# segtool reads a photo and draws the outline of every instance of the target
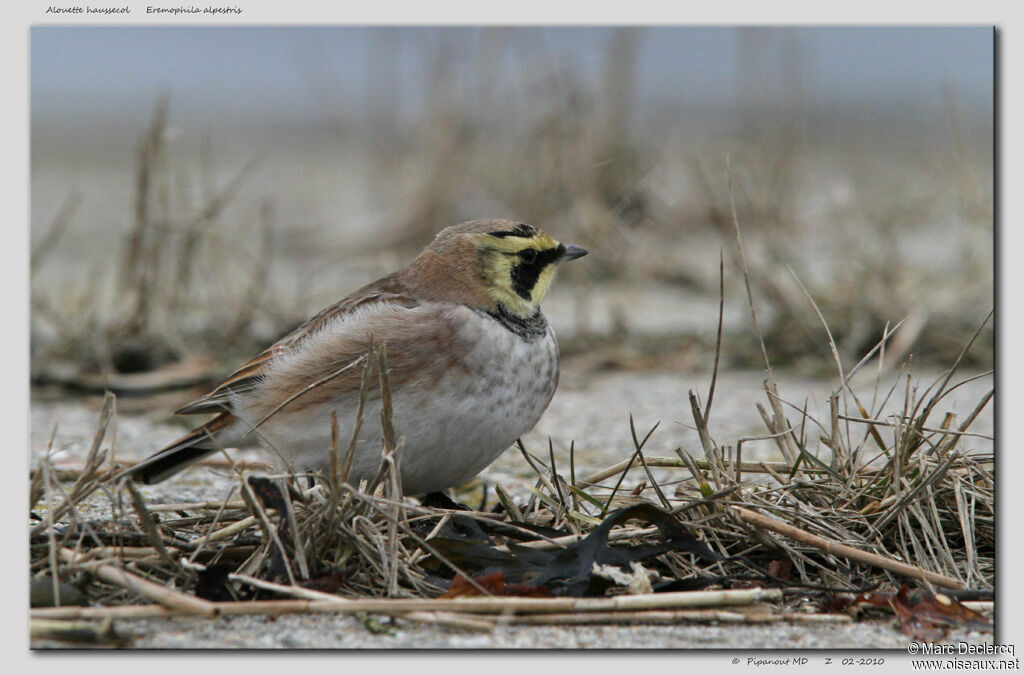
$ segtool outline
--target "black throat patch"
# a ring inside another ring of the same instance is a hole
[[[533,289],[541,273],[545,268],[563,255],[565,250],[563,244],[558,247],[537,252],[535,258],[529,263],[523,260],[517,260],[513,265],[511,272],[512,289],[518,296],[531,301]]]
[[[486,314],[497,321],[508,330],[518,335],[528,342],[533,342],[540,339],[546,335],[548,327],[548,322],[539,308],[531,317],[523,319],[508,311],[503,305],[499,305],[497,309]]]

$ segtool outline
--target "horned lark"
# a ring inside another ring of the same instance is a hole
[[[180,414],[217,413],[214,418],[129,470],[129,475],[148,484],[162,481],[221,447],[240,447],[263,443],[298,471],[316,470],[328,465],[331,442],[331,413],[335,411],[343,452],[354,429],[363,369],[356,366],[375,345],[386,345],[394,427],[404,441],[397,458],[404,494],[416,495],[438,491],[470,480],[536,424],[552,398],[559,378],[559,355],[555,334],[539,307],[560,264],[586,255],[584,248],[563,244],[530,225],[503,220],[479,220],[445,228],[409,266],[366,286],[324,310],[238,369],[208,394],[176,411]],[[369,422],[360,427],[348,482],[371,479],[381,467],[382,425]],[[364,419],[378,420],[381,406],[379,378],[367,378],[373,383],[365,390]]]

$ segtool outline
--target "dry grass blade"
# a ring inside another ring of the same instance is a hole
[[[370,351],[365,356],[363,371],[361,375],[359,397],[353,430],[343,463],[337,478],[337,485],[339,486],[348,480],[354,458],[359,435],[363,422],[365,405],[367,397],[373,360],[369,357]]]
[[[962,581],[927,571],[915,566],[904,563],[819,537],[777,520],[734,505],[731,510],[744,521],[785,535],[828,552],[837,554],[847,558],[895,572],[914,579],[923,579],[942,587],[958,589],[966,588],[966,584]]]
[[[559,516],[570,510],[569,504],[562,486],[563,482],[560,478],[557,471],[552,439],[548,438],[551,480],[554,485],[559,505]]]
[[[407,522],[403,522],[393,517],[391,512],[368,498],[366,504],[389,521],[401,529],[420,546],[427,551],[455,573],[460,574],[466,578],[467,582],[483,595],[488,596],[492,594],[477,582],[460,567],[451,561],[412,530]]]
[[[387,347],[384,343],[377,349],[377,364],[381,394],[381,425],[384,438],[385,449],[395,450],[398,444],[393,422],[393,416],[390,381],[390,376],[387,359]]]
[[[41,467],[32,472],[30,479],[29,490],[29,509],[30,513],[34,509],[46,490],[46,486],[50,479],[49,474],[53,467],[47,467],[45,470]],[[51,445],[47,452],[48,454],[52,449],[52,440]]]
[[[164,606],[194,615],[212,617],[217,615],[217,609],[215,604],[180,592],[163,585],[152,582],[113,565],[89,559],[85,556],[69,549],[63,548],[59,551],[61,559],[65,564],[85,570],[95,575],[104,581],[125,588],[159,603]]]
[[[632,457],[581,478],[576,484],[582,487],[593,486],[610,477],[641,466],[638,457]],[[703,470],[711,470],[711,464],[705,459],[691,459],[687,460],[667,457],[646,457],[645,461],[649,467],[666,468],[689,467],[689,462]],[[738,468],[747,473],[768,473],[766,466],[777,472],[784,472],[790,470],[790,465],[780,462],[766,462],[744,461]],[[819,472],[824,470],[809,467],[804,471],[811,472]],[[683,451],[677,449],[677,454]]]
[[[489,622],[452,612],[394,611],[396,612],[379,612],[414,621],[457,628],[488,632],[493,629],[493,624]],[[340,600],[337,596],[298,586],[287,586],[270,582],[244,575],[232,574],[229,578],[252,586],[295,598],[327,602],[359,602],[355,600]]]
[[[739,221],[736,209],[735,198],[733,194],[733,185],[731,167],[731,160],[727,156],[726,161],[729,200],[733,225],[735,231],[737,248],[741,260],[749,308],[754,329],[759,341],[764,367],[769,379],[772,380],[772,370],[760,325],[751,287],[749,271],[743,245]]]
[[[621,473],[619,478],[611,492],[601,512],[602,518],[608,511],[612,501],[619,489],[629,468],[639,458],[641,450],[661,423],[659,420],[650,430],[640,442],[636,444],[636,439],[634,435],[635,452],[632,458]],[[632,414],[630,417],[632,421]]]
[[[73,190],[65,200],[44,235],[32,249],[30,256],[30,269],[35,270],[39,265],[53,249],[62,237],[75,212],[82,202],[83,196],[79,191]]]
[[[339,430],[336,410],[331,410],[330,415],[330,435],[331,441],[329,455],[328,472],[328,483],[332,498],[336,499],[340,492],[340,485],[342,481],[340,477],[339,438]]]
[[[131,287],[139,276],[139,267],[144,258],[142,252],[144,243],[151,225],[150,213],[151,185],[157,157],[161,151],[165,130],[169,98],[165,93],[158,100],[147,132],[139,146],[139,159],[137,163],[135,203],[135,219],[134,226],[124,253],[121,270],[121,286]]]
[[[49,640],[84,645],[90,645],[119,647],[126,645],[126,640],[113,629],[113,618],[107,617],[98,625],[88,622],[58,619],[46,619],[33,616],[30,621],[30,638],[34,640]]]
[[[114,413],[115,397],[109,393],[105,396],[96,431],[81,473],[60,505],[52,510],[48,508],[49,518],[55,521],[59,519],[74,508],[76,504],[100,487],[105,476],[100,474],[100,469],[108,454],[104,451],[99,451]],[[44,522],[32,528],[29,536],[35,536],[51,526]]]
[[[658,483],[655,479],[644,457],[642,450],[642,444],[638,442],[634,421],[632,415],[630,415],[630,428],[632,440],[636,449],[636,455],[639,459],[652,486],[664,508],[670,510],[671,504],[662,491]],[[646,441],[654,430],[653,428],[645,440]]]
[[[791,275],[811,305],[825,330],[830,350],[842,383],[846,383],[848,379],[844,372],[840,355],[828,323],[814,299],[791,267],[789,269]]]
[[[291,493],[285,480],[279,478],[276,482],[281,494],[285,509],[284,510],[285,523],[288,531],[292,538],[292,547],[301,578],[308,579],[310,575],[310,568],[306,557],[305,548],[302,544],[301,537],[297,524]]]
[[[495,486],[495,491],[499,501],[506,510],[513,521],[523,522],[524,518],[522,513],[518,507],[505,491],[500,484],[496,483]]]
[[[48,456],[43,459],[42,470],[46,492],[46,503],[47,511],[46,524],[47,528],[48,562],[51,575],[54,602],[58,607],[61,603],[60,584],[60,570],[58,562],[58,553],[51,496],[53,489],[50,467],[50,460]]]
[[[901,510],[910,504],[922,493],[926,491],[929,487],[942,479],[957,457],[954,453],[944,459],[932,472],[926,474],[922,473],[917,484],[901,495],[875,524],[876,529],[883,532],[892,520],[900,514]]]
[[[708,398],[702,416],[705,425],[709,419],[712,403],[714,396],[721,353],[724,310],[724,253],[720,250],[719,281],[719,304],[718,321],[716,333],[715,354],[710,385],[709,386]]]
[[[279,411],[302,396],[343,374],[363,362],[368,356],[364,355],[353,361],[308,385],[294,394],[290,396],[265,415],[250,429],[249,433],[253,432]]]
[[[711,470],[716,489],[721,489],[723,484],[722,468],[719,464],[716,451],[717,449],[711,438],[706,419],[702,415],[698,401],[694,392],[690,390],[689,395],[690,405],[695,424],[708,465]]]
[[[210,603],[221,616],[278,615],[294,613],[354,613],[403,614],[410,612],[449,612],[479,615],[531,615],[564,612],[584,612],[588,613],[644,611],[677,608],[745,607],[755,603],[773,602],[782,599],[781,589],[744,589],[738,590],[672,592],[643,595],[627,595],[604,598],[558,598],[472,597],[439,600],[423,599],[380,599],[346,600],[338,598],[256,601],[232,603]],[[66,608],[33,610],[34,617],[51,619],[122,617],[143,617],[175,615],[175,611],[151,606],[142,608],[100,608]]]
[[[947,392],[946,387],[953,376],[957,371],[966,355],[994,314],[994,308],[988,314],[978,327],[974,333],[958,354],[953,364],[948,370],[935,392],[929,399],[919,414],[917,414],[916,406],[913,414],[909,416],[913,418],[914,434],[905,434],[903,443],[900,448],[899,456],[904,464],[909,460],[911,456],[921,445],[923,437],[922,430],[934,408]]]
[[[147,507],[144,499],[130,479],[125,484],[130,494],[133,507],[144,532],[158,554],[162,558],[173,567],[177,567],[178,563],[167,551],[158,527]]]
[[[247,330],[253,322],[255,311],[260,305],[260,298],[264,293],[270,277],[271,263],[274,250],[274,229],[272,225],[271,209],[270,205],[265,203],[261,209],[262,233],[262,249],[255,259],[252,276],[249,285],[238,304],[237,312],[234,320],[227,324],[228,328],[224,333],[229,343],[246,334]],[[216,210],[222,208],[218,203]],[[243,173],[249,168],[248,164]]]
[[[248,480],[243,480],[241,495],[256,518],[264,537],[264,541],[273,546],[282,560],[282,566],[291,584],[295,585],[296,581],[291,566],[287,550],[280,539],[278,529],[270,520],[260,500],[255,494]]]
[[[213,542],[222,540],[240,533],[258,523],[259,519],[256,515],[252,515],[237,521],[218,530],[212,532],[192,542],[195,547],[201,547]]]

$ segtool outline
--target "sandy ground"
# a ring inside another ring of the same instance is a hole
[[[883,649],[905,654],[909,638],[901,633],[893,622],[879,621],[832,625],[782,623],[767,625],[688,624],[672,625],[498,626],[490,633],[469,632],[400,621],[389,627],[389,633],[373,633],[365,627],[359,617],[332,615],[292,615],[269,620],[263,617],[231,617],[214,620],[188,619],[116,621],[116,630],[131,641],[132,648],[159,649],[486,649],[539,649],[558,650],[591,649],[769,650],[846,650]],[[949,642],[992,643],[992,634],[959,632],[949,635]],[[39,641],[34,648],[61,648],[61,644]]]

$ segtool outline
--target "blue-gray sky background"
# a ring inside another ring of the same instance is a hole
[[[494,29],[468,28],[252,27],[227,28],[71,27],[33,27],[31,39],[31,98],[33,123],[40,127],[121,122],[147,117],[159,92],[170,91],[180,123],[315,126],[339,115],[356,116],[373,111],[384,90],[396,92],[398,117],[415,117],[425,98],[434,56],[442,49],[450,53],[455,69],[468,70],[487,44],[503,44],[497,70],[500,84],[513,86],[524,77],[524,68],[539,59],[569,71],[585,83],[600,78],[612,29],[602,27]],[[653,105],[729,108],[753,82],[780,101],[791,95],[784,82],[797,78],[802,99],[840,116],[868,110],[884,120],[912,117],[925,122],[942,115],[946,86],[966,113],[991,118],[993,79],[993,30],[989,27],[871,27],[738,29],[721,27],[643,29],[635,69],[635,106],[641,113]],[[394,80],[381,86],[381,72]],[[751,59],[757,62],[758,72],[751,73]]]

